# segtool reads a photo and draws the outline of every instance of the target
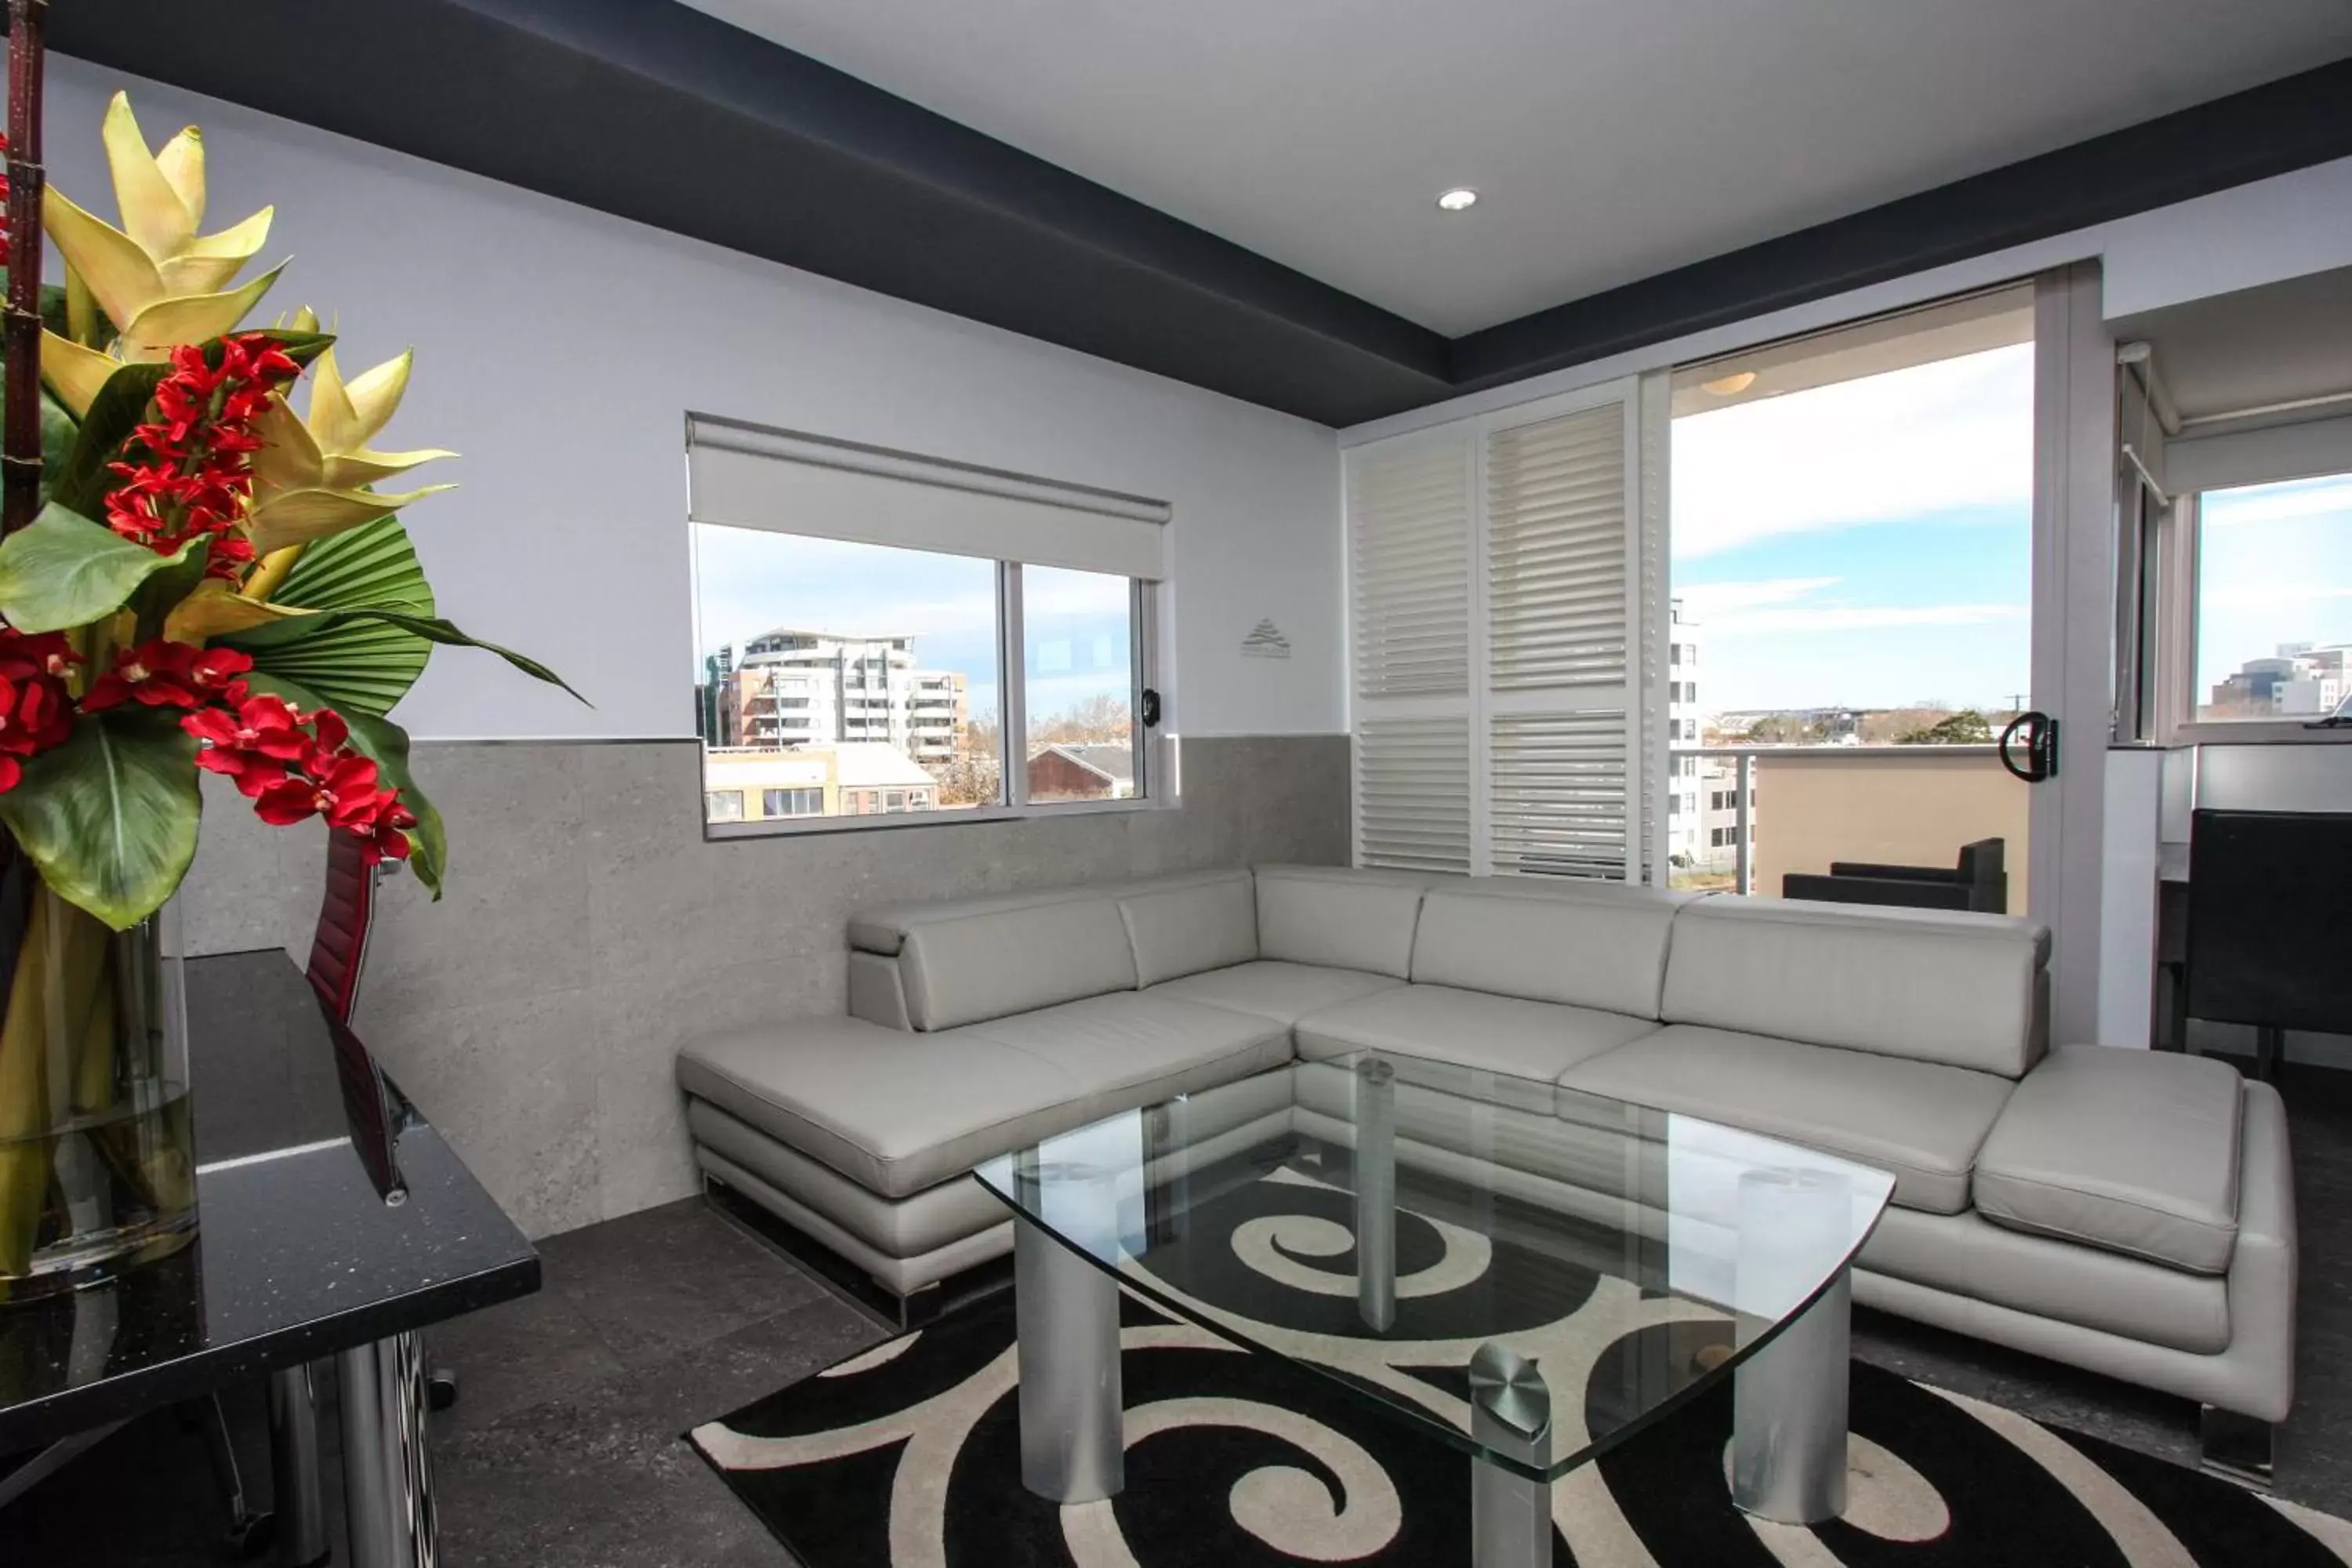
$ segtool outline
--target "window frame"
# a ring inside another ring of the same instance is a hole
[[[1129,686],[1134,787],[1127,796],[1034,803],[1027,798],[1025,767],[1014,767],[1010,759],[1027,751],[1025,641],[1021,562],[973,555],[994,565],[997,584],[998,721],[1002,796],[995,805],[888,809],[878,787],[870,808],[852,813],[845,806],[832,816],[746,818],[702,823],[705,841],[845,832],[881,831],[1173,808],[1179,805],[1170,699],[1161,684],[1161,622],[1171,586],[1166,580],[1128,576],[1130,668]],[[696,647],[702,647],[699,529],[744,525],[688,519]],[[708,740],[698,735],[698,789],[707,803]],[[1154,693],[1160,707],[1157,723],[1142,722],[1145,693]],[[797,538],[824,537],[770,528],[743,529]],[[877,544],[877,549],[914,548]]]
[[[2214,744],[2279,744],[2325,745],[2352,743],[2352,727],[2314,728],[2302,719],[2198,720],[2197,661],[2202,492],[2174,494],[2158,514],[2153,531],[2157,567],[2133,574],[2126,585],[2156,599],[2152,611],[2143,606],[2142,622],[2154,627],[2153,647],[2141,643],[2152,668],[2140,673],[2149,678],[2156,743],[2170,748]]]

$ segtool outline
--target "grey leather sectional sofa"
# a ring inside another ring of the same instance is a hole
[[[1125,1109],[1230,1082],[1288,1061],[1372,1048],[1481,1068],[1693,1115],[1827,1150],[1893,1173],[1895,1203],[1859,1259],[1854,1292],[1864,1303],[2273,1424],[2292,1403],[2296,1253],[2286,1125],[2276,1092],[2207,1058],[2045,1042],[2047,935],[2007,917],[1673,894],[1614,884],[1446,878],[1327,868],[1268,867],[892,910],[851,924],[850,1017],[786,1021],[691,1043],[677,1062],[700,1168],[905,1298],[1011,1249],[1005,1212],[967,1173],[978,1161]]]

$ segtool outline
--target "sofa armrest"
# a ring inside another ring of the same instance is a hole
[[[854,949],[848,955],[847,1012],[851,1016],[885,1027],[908,1031],[912,1026],[898,958]]]
[[[2244,1363],[2243,1400],[2231,1399],[2229,1409],[2269,1423],[2284,1420],[2294,1405],[2298,1242],[2289,1131],[2283,1102],[2272,1085],[2249,1081],[2244,1086],[2238,1243],[2228,1279],[2228,1301],[2232,1337],[2230,1355]]]

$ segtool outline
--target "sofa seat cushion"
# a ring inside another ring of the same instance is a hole
[[[1192,1092],[1283,1065],[1290,1059],[1290,1030],[1278,1021],[1168,996],[1122,992],[995,1020],[956,1032],[1030,1057],[1066,1076],[1076,1085],[1090,1119]]]
[[[1948,1216],[1897,1208],[1888,1210],[1856,1259],[1862,1269],[2039,1317],[2194,1354],[2210,1355],[2228,1350],[2232,1336],[2226,1280],[1996,1226],[1974,1211]]]
[[[2098,1247],[2196,1273],[2219,1274],[2227,1268],[2236,1242],[2242,1095],[2239,1072],[2226,1064],[2200,1057],[2073,1044],[2048,1056],[2021,1082],[1977,1156],[1974,1205],[1988,1220],[2011,1228]]]
[[[1671,1026],[1569,1070],[1560,1080],[1568,1088],[1701,1118],[1819,1149],[1894,1174],[1895,1205],[1933,1213],[1958,1213],[1969,1206],[1970,1170],[1979,1148],[2014,1086],[2005,1078],[1943,1065],[1692,1026]]]
[[[1412,984],[1374,994],[1308,1015],[1296,1025],[1298,1053],[1312,1060],[1365,1049],[1424,1058],[1536,1080],[1552,1080],[1568,1068],[1656,1030],[1655,1021],[1603,1011],[1502,996],[1438,985]]]
[[[1305,1016],[1371,993],[1395,988],[1403,984],[1393,977],[1360,971],[1262,959],[1209,971],[1151,986],[1143,994],[1220,1006],[1290,1025]]]
[[[892,1030],[846,1017],[819,1017],[734,1031],[694,1042],[679,1050],[676,1075],[682,1089],[877,1193],[898,1198],[968,1171],[979,1161],[1066,1130],[1086,1119],[1082,1079],[1053,1061],[962,1030],[929,1034]]]

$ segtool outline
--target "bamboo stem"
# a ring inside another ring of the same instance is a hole
[[[0,346],[5,347],[5,424],[0,424],[0,536],[29,525],[37,510],[42,460],[39,366],[40,332],[41,212],[45,176],[41,143],[43,75],[48,0],[9,0],[8,229],[12,249],[5,319],[0,319]]]

